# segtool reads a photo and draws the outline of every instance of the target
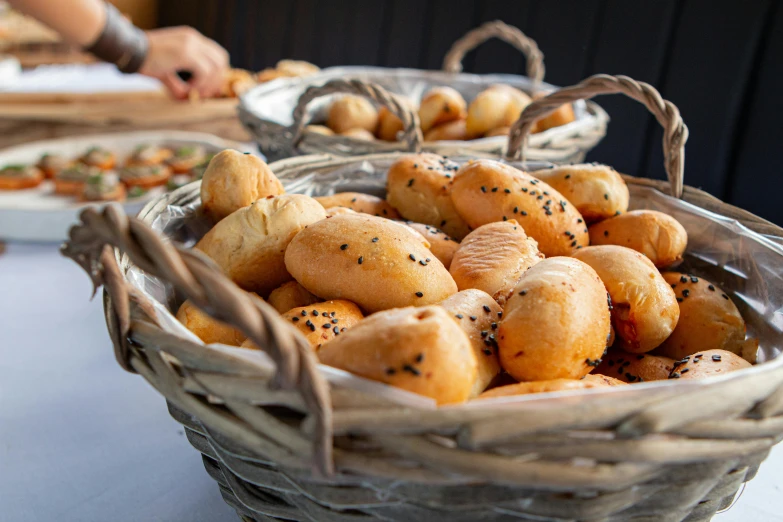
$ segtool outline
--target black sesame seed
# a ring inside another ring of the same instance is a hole
[[[708,287],[709,290],[711,291],[715,291],[715,289],[714,285],[710,284]]]
[[[379,238],[378,237],[374,237],[372,240],[373,244],[374,243],[379,241]]]
[[[300,320],[299,317],[295,316],[292,319],[293,322],[298,322]]]
[[[678,372],[674,372],[668,377],[671,379],[675,379],[680,378],[680,373]]]
[[[329,315],[332,317],[334,317],[336,314],[336,312],[332,311]]]
[[[578,218],[577,221],[578,224],[580,224],[584,221],[583,220],[582,218]]]
[[[698,278],[694,276],[690,276],[690,281],[693,283],[698,283]]]
[[[522,211],[519,213],[523,216],[527,216],[528,215],[526,211]]]
[[[543,195],[539,195],[538,197],[537,195],[537,200],[543,200]]]
[[[318,316],[319,314],[319,312],[317,310],[313,310],[312,313],[313,316]]]
[[[347,328],[345,327],[341,328],[340,331],[341,333],[345,331],[346,331]]]
[[[578,242],[574,241],[570,244],[571,247],[575,247],[577,243]]]
[[[503,221],[507,221],[508,220],[507,216],[503,216]]]
[[[424,294],[421,292],[416,292],[415,295],[420,298],[423,297]]]
[[[326,323],[322,325],[322,328],[327,329],[329,329],[333,327],[328,323]]]
[[[422,353],[420,353],[416,356],[415,361],[416,363],[420,363],[422,362],[424,358],[424,354]]]
[[[498,191],[498,187],[495,187],[491,189],[492,192],[496,192]]]
[[[393,368],[389,368],[386,370],[386,374],[389,375],[394,375],[396,372],[397,371]]]
[[[565,177],[565,179],[570,179],[571,175],[570,174],[566,174]]]
[[[522,187],[521,190],[523,192],[528,192],[528,189],[526,187]]]
[[[673,284],[670,285],[672,289],[676,288],[677,285],[675,284],[677,283]]]
[[[482,338],[486,338],[489,332],[487,331],[481,331],[480,334]]]
[[[490,313],[491,311],[490,307],[486,305],[483,305],[483,309],[486,313]]]
[[[409,258],[413,261],[415,262],[416,260],[415,256],[413,255],[415,254],[409,254]]]
[[[346,250],[348,248],[348,244],[342,244],[340,247],[341,250]]]
[[[492,355],[493,352],[489,349],[483,349],[483,353],[488,356],[491,355]]]
[[[689,282],[688,281],[688,278],[685,276],[681,276],[680,281],[680,282],[685,283]]]
[[[722,296],[724,299],[729,300],[729,296],[728,298],[727,294],[723,293]]]
[[[477,316],[471,316],[468,318],[472,321],[476,321],[477,320]]]
[[[487,190],[485,186],[481,186],[481,190],[484,194],[485,192],[486,194]]]
[[[352,198],[351,202],[356,202],[357,198]]]
[[[441,221],[440,226],[442,227],[446,224],[446,220],[442,220],[444,221]]]
[[[569,237],[571,236],[571,235],[570,231],[565,231],[565,235]]]
[[[688,372],[690,370],[688,368],[681,370],[681,372],[679,373],[683,374]]]
[[[720,362],[721,360],[721,356],[716,354],[717,355],[712,355],[712,360],[716,362]]]
[[[683,299],[679,297],[676,298],[676,299],[678,303],[682,303],[683,301]]]
[[[427,266],[427,263],[423,260],[419,260],[419,264],[423,266]]]
[[[607,200],[609,199],[609,196],[606,192],[604,195],[604,199]]]
[[[426,258],[425,260],[428,264],[431,260],[430,258]]]
[[[628,373],[626,373],[626,377],[629,381],[630,382],[634,382],[636,381],[637,377]]]
[[[360,256],[357,261],[359,265],[363,263],[363,256]]]
[[[496,322],[492,322],[491,324],[491,328],[492,330],[496,330],[498,326]]]
[[[403,366],[403,370],[408,372],[414,375],[414,376],[418,376],[420,375],[420,371],[414,367],[410,365],[407,364]]]
[[[503,314],[502,310],[501,312],[500,310],[498,313],[497,311],[498,318],[502,318]]]
[[[304,310],[302,310],[301,315],[303,316],[307,316],[307,312]]]
[[[336,318],[335,318],[330,321],[334,324],[336,324],[340,321]]]
[[[609,233],[608,229],[607,231],[606,229],[603,234],[606,237],[608,237]]]
[[[538,180],[537,180],[533,179],[535,180],[530,180],[530,183],[534,185],[536,185],[538,182]]]
[[[688,297],[690,292],[688,289],[684,289],[682,292],[683,297]]]
[[[552,200],[550,199],[546,201],[546,205],[548,206],[551,205]]]
[[[309,329],[310,327],[311,331],[315,331],[316,329],[316,328],[314,324],[310,324]]]
[[[511,190],[507,188],[506,189],[505,187],[504,192],[508,194],[511,193]]]
[[[459,319],[463,319],[464,316],[461,314],[456,314],[455,317]]]
[[[642,360],[644,359],[644,355],[638,355],[637,358],[637,360]]]

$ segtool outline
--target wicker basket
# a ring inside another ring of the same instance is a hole
[[[301,127],[304,121],[326,112],[327,100],[320,100],[305,110],[308,104],[319,96],[340,91],[332,89],[315,94],[306,92],[308,87],[319,89],[323,84],[332,80],[354,79],[394,93],[418,99],[426,89],[436,86],[449,85],[461,92],[467,99],[471,99],[483,89],[495,83],[506,83],[527,92],[555,90],[554,86],[542,82],[544,75],[543,55],[535,43],[518,29],[494,20],[471,31],[454,43],[444,59],[443,71],[429,71],[372,67],[344,67],[325,69],[319,74],[304,79],[280,80],[256,87],[241,97],[239,117],[269,159],[276,160],[299,154],[327,153],[339,155],[356,155],[406,150],[404,144],[376,140],[370,142],[339,136],[326,136],[308,131],[297,137],[290,127]],[[580,102],[577,106],[577,120],[564,126],[554,128],[532,135],[528,154],[532,159],[561,163],[583,161],[585,154],[605,136],[608,116],[596,103]],[[499,38],[518,48],[527,58],[527,78],[516,75],[483,75],[463,74],[461,62],[465,54],[493,36]],[[468,141],[428,142],[423,144],[423,150],[484,152],[497,155],[503,151],[507,140],[501,136]]]
[[[708,521],[715,512],[728,506],[742,483],[751,479],[773,445],[783,438],[783,357],[723,377],[700,381],[659,382],[558,396],[531,396],[496,405],[490,401],[477,408],[459,406],[430,409],[403,407],[382,397],[327,381],[305,339],[271,307],[241,291],[200,254],[175,246],[147,226],[168,204],[198,204],[198,187],[192,184],[148,206],[138,219],[129,219],[114,207],[85,211],[63,251],[89,272],[96,285],[105,284],[104,300],[107,322],[119,365],[140,374],[167,398],[172,416],[186,427],[188,439],[202,455],[207,472],[218,482],[224,498],[246,520],[363,521],[382,520],[407,521]],[[561,102],[619,91],[645,104],[663,125],[669,183],[628,178],[631,188],[648,185],[684,198],[686,210],[704,206],[757,231],[780,236],[783,230],[691,188],[682,189],[683,147],[688,135],[676,108],[648,85],[627,78],[598,75],[534,103],[523,114],[510,137],[510,156],[519,155],[531,122]],[[241,329],[276,362],[276,372],[243,355],[248,352],[191,342],[154,323],[150,301],[124,278],[130,263],[161,279],[215,317]],[[301,171],[319,173],[358,160],[303,157],[277,162],[271,168],[284,179]],[[783,256],[783,248],[747,231],[775,256]],[[781,321],[765,316],[776,340],[780,337]],[[390,160],[390,155],[360,157],[363,164]]]

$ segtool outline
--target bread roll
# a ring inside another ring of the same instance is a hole
[[[267,302],[282,314],[292,309],[307,306],[322,300],[312,294],[295,281],[289,281],[271,292],[268,298]]]
[[[469,105],[466,120],[467,134],[469,139],[479,138],[489,131],[498,127],[511,126],[519,117],[522,111],[530,102],[530,98],[524,93],[509,86],[499,85],[493,85],[477,95]]]
[[[460,240],[470,231],[464,220],[458,215],[451,198],[452,179],[458,168],[456,164],[436,154],[425,153],[405,156],[396,161],[390,168],[387,175],[387,200],[406,219],[440,228],[450,236]]]
[[[424,140],[428,142],[435,141],[463,141],[468,139],[465,120],[457,120],[440,124],[432,128],[424,134]]]
[[[586,381],[595,383],[600,385],[609,386],[619,386],[626,385],[626,382],[609,376],[597,373],[592,373],[585,376],[584,379]]]
[[[577,248],[588,244],[587,228],[581,215],[559,192],[545,183],[513,167],[491,160],[477,160],[464,165],[456,174],[451,192],[451,199],[459,215],[474,229],[489,223],[514,219],[522,226],[526,234],[537,241],[539,250],[547,256],[568,255]]]
[[[399,213],[385,200],[376,196],[355,192],[344,192],[335,194],[331,196],[322,196],[313,198],[317,201],[326,209],[337,207],[344,207],[357,212],[393,219],[400,219]]]
[[[246,337],[242,332],[229,325],[214,319],[191,303],[191,300],[186,300],[180,307],[176,314],[176,319],[206,344],[218,343],[233,346],[240,346],[245,341]]]
[[[318,352],[323,346],[345,332],[363,319],[363,315],[357,306],[349,301],[339,300],[334,300],[291,309],[283,314],[283,318],[291,322],[307,339],[314,351]],[[246,348],[259,349],[249,338],[242,346]]]
[[[536,241],[526,235],[521,226],[514,220],[492,223],[481,226],[466,236],[455,253],[450,268],[450,272],[460,291],[473,288],[483,290],[503,307],[524,272],[545,258],[538,250]]]
[[[215,155],[210,162],[203,176],[200,191],[203,211],[214,220],[219,221],[240,208],[246,207],[260,199],[283,194],[285,190],[278,179],[263,160],[256,156],[242,153],[236,150],[226,149]]]
[[[362,97],[351,95],[346,95],[339,98],[333,102],[329,109],[327,122],[327,126],[335,132],[340,134],[351,129],[363,129],[371,133],[374,132],[378,124],[378,112],[371,102]]]
[[[629,202],[629,193],[627,185],[621,176],[611,167],[598,164],[576,164],[538,170],[532,173],[538,178],[546,182],[558,191],[570,202],[574,205],[587,222],[593,222],[608,218],[627,211]]]
[[[442,86],[430,89],[421,99],[419,110],[419,115],[422,131],[426,133],[432,128],[445,123],[457,120],[463,120],[466,116],[466,102],[460,93],[451,87]]]
[[[534,133],[542,132],[546,130],[564,125],[575,121],[575,114],[571,103],[562,105],[550,114],[536,121],[532,131]],[[537,99],[539,96],[535,96]],[[545,92],[542,96],[546,94]]]
[[[456,285],[442,263],[422,244],[420,236],[404,225],[378,217],[357,214],[335,216],[311,225],[294,237],[285,253],[285,265],[297,281],[309,291],[326,299],[345,299],[353,302],[370,313],[391,308],[438,303],[458,291]]]
[[[673,332],[658,348],[655,352],[677,360],[689,355],[711,349],[719,349],[729,351],[741,356],[743,347],[745,343],[746,325],[735,304],[721,288],[702,278],[677,272],[663,273],[664,280],[669,283],[676,296],[680,313],[677,325]]]
[[[372,132],[368,131],[364,129],[357,128],[353,128],[339,133],[340,136],[349,137],[357,140],[364,141],[374,141],[375,137]]]
[[[647,354],[633,354],[617,349],[612,349],[604,356],[600,365],[596,368],[595,373],[602,374],[630,383],[667,379],[674,365],[674,360],[670,358]]]
[[[580,379],[598,365],[605,350],[610,328],[610,316],[605,288],[595,271],[583,262],[570,258],[556,257],[540,261],[523,274],[507,303],[496,336],[498,341],[501,365],[511,376],[520,381],[536,381],[556,379]]]
[[[397,136],[404,128],[402,120],[385,107],[380,107],[378,114],[378,120],[377,137],[382,140],[392,142],[397,141]]]
[[[712,349],[699,352],[686,357],[681,360],[674,363],[673,369],[669,377],[671,379],[690,379],[701,378],[720,375],[733,371],[751,367],[752,365],[740,356],[728,351],[717,349]]]
[[[432,398],[439,404],[459,403],[469,399],[477,378],[477,361],[468,337],[443,308],[436,306],[411,307],[388,310],[371,315],[337,338],[323,346],[318,354],[322,363],[351,372],[362,377],[381,382]]]
[[[492,398],[522,395],[537,393],[544,393],[602,388],[607,385],[593,380],[561,379],[563,378],[542,381],[524,382],[497,387],[489,390],[481,394],[477,399],[488,399]]]
[[[305,130],[310,132],[327,136],[333,136],[335,133],[328,127],[321,125],[310,124],[305,126]]]
[[[284,258],[286,247],[294,236],[304,228],[326,218],[324,208],[309,196],[290,194],[259,200],[247,207],[239,209],[222,220],[194,246],[216,262],[223,270],[227,276],[244,289],[266,296],[274,289],[292,278],[286,269]]]
[[[485,137],[508,136],[510,132],[510,127],[506,126],[502,126],[504,127],[499,127],[491,130],[486,133]]]
[[[606,287],[611,298],[613,326],[619,339],[620,347],[629,352],[637,354],[647,352],[659,346],[672,332],[676,326],[679,316],[679,308],[673,291],[648,258],[628,248],[610,245],[589,247],[576,251],[572,256],[590,265],[596,271]]]
[[[617,245],[630,248],[647,256],[656,267],[665,267],[681,261],[687,245],[687,233],[683,226],[674,218],[661,212],[650,210],[635,210],[606,220],[595,224],[590,227],[590,242],[594,245]]]
[[[406,222],[406,224],[420,234],[424,239],[430,243],[430,251],[439,259],[446,269],[449,269],[454,255],[460,244],[457,240],[447,235],[442,231],[435,227],[419,223],[410,222]]]
[[[475,397],[485,390],[499,374],[501,370],[498,354],[498,347],[495,337],[495,329],[502,316],[502,308],[486,293],[476,288],[459,292],[441,302],[440,306],[444,308],[468,336],[477,360],[477,379],[469,397]]]

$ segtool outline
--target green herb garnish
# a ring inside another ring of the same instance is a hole
[[[196,151],[196,147],[190,146],[185,146],[187,147],[182,147],[178,148],[175,152],[176,157],[185,157],[194,154]]]
[[[136,186],[129,189],[128,194],[129,197],[134,198],[140,197],[146,194],[147,190],[141,187],[137,186]]]

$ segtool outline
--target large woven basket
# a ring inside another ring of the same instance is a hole
[[[454,43],[444,59],[442,71],[432,71],[370,67],[339,67],[326,69],[316,75],[303,79],[285,79],[258,86],[241,97],[238,116],[247,129],[255,138],[264,154],[273,161],[299,154],[328,153],[338,155],[356,155],[407,150],[406,144],[380,141],[367,142],[340,136],[329,136],[307,131],[299,135],[295,130],[314,118],[323,119],[329,99],[315,99],[328,94],[347,91],[343,89],[321,89],[323,85],[334,80],[354,80],[373,85],[376,93],[379,89],[418,100],[430,87],[447,85],[456,89],[469,101],[491,84],[502,83],[511,85],[529,93],[555,90],[554,86],[543,82],[544,72],[543,55],[534,41],[517,29],[495,20],[472,30]],[[531,159],[562,163],[583,161],[585,154],[605,136],[609,116],[595,103],[580,101],[576,107],[577,121],[532,135],[527,153]],[[527,77],[516,75],[477,75],[461,73],[463,56],[489,38],[499,38],[519,49],[527,58]],[[500,154],[508,140],[499,136],[468,141],[428,142],[423,144],[423,150],[459,150]],[[355,94],[369,94],[348,89]]]
[[[728,506],[742,483],[751,479],[773,445],[783,437],[783,357],[721,377],[699,381],[668,381],[577,393],[529,396],[505,402],[482,401],[481,407],[457,406],[434,408],[402,407],[396,402],[325,376],[306,340],[265,303],[248,296],[221,274],[207,258],[173,244],[148,226],[169,205],[199,204],[198,185],[189,185],[148,206],[137,219],[129,219],[114,207],[85,211],[63,250],[89,272],[96,285],[105,284],[104,300],[107,322],[119,365],[141,375],[167,398],[172,415],[185,426],[189,441],[202,455],[207,472],[216,480],[225,499],[245,520],[386,521],[708,521],[715,512]],[[783,248],[736,223],[765,234],[782,236],[782,229],[682,184],[683,148],[688,134],[676,108],[648,85],[627,78],[599,75],[534,103],[523,114],[510,137],[509,160],[518,155],[532,121],[560,103],[604,93],[621,92],[645,104],[663,126],[668,183],[627,177],[631,191],[658,189],[659,198],[683,197],[682,210],[742,229],[767,258],[783,259]],[[212,315],[241,329],[274,360],[276,371],[247,356],[248,351],[204,345],[174,334],[165,324],[157,324],[151,302],[125,276],[133,264],[149,276],[156,276]],[[380,155],[357,158],[299,157],[275,163],[270,167],[285,181],[308,173],[315,179],[348,164],[381,165],[397,155]],[[780,351],[781,325],[779,313],[756,304],[748,320],[774,345],[771,358]],[[747,274],[732,268],[730,292],[739,294],[755,277],[748,268]],[[713,267],[717,272],[728,270],[733,260],[726,255]],[[723,218],[704,211],[703,207],[722,214]]]

